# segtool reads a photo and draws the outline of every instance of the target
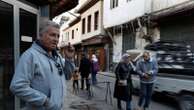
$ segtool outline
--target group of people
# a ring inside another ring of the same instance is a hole
[[[86,84],[86,90],[89,90],[90,84],[89,80],[90,82],[90,80],[89,76],[91,72],[91,76],[92,84],[95,85],[97,84],[97,80],[96,75],[99,70],[99,65],[98,60],[95,54],[93,54],[91,60],[89,60],[88,56],[86,54],[82,54],[82,57],[80,63],[79,69],[76,70],[73,74],[74,77],[74,74],[77,74],[77,76],[80,71],[81,79],[81,89],[83,90],[85,87]],[[79,84],[78,83],[79,78],[75,77],[77,78],[73,77],[73,87],[75,87],[74,82],[78,82],[76,84],[78,89],[79,85],[78,87]]]
[[[25,51],[21,56],[16,67],[14,75],[10,85],[10,89],[12,92],[14,94],[26,103],[23,110],[64,110],[64,103],[66,91],[66,80],[69,79],[70,74],[74,72],[81,72],[81,88],[84,89],[84,80],[86,80],[86,88],[89,89],[88,80],[89,73],[91,73],[92,79],[92,83],[97,84],[96,75],[99,70],[98,60],[95,55],[92,55],[92,60],[89,60],[85,54],[83,54],[80,64],[79,69],[75,69],[75,66],[72,60],[74,56],[74,48],[70,45],[65,48],[65,58],[62,57],[57,50],[57,46],[59,39],[59,32],[60,26],[54,22],[48,20],[40,21],[39,30],[39,35],[30,48]],[[118,65],[115,72],[116,74],[116,79],[114,95],[118,100],[118,108],[122,110],[121,101],[126,101],[126,110],[131,110],[132,92],[132,88],[131,71],[134,71],[134,67],[131,62],[129,54],[124,54],[121,61]],[[141,82],[141,92],[140,99],[138,104],[140,109],[143,106],[145,110],[149,107],[150,100],[152,93],[153,84],[158,70],[156,61],[150,58],[149,52],[144,52],[142,59],[137,62],[136,69],[135,71],[139,74]]]
[[[156,75],[158,71],[158,67],[156,59],[155,59],[151,57],[149,52],[145,51],[140,59],[137,62],[135,67],[133,64],[130,55],[126,53],[127,54],[123,54],[121,61],[120,61],[115,70],[116,78],[114,93],[114,97],[117,98],[117,106],[119,110],[123,110],[121,104],[122,106],[121,101],[125,101],[126,103],[126,110],[132,110],[131,104],[132,98],[133,87],[132,82],[131,73],[135,71],[139,76],[140,78],[140,96],[138,104],[137,110],[148,110],[151,99],[153,88],[154,83],[156,79]]]

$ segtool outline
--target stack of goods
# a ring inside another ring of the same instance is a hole
[[[186,44],[186,43],[177,42],[173,41],[160,41],[158,42],[157,42],[150,44],[146,46],[145,47],[146,50],[150,50],[156,53],[157,61],[158,59],[159,68],[159,72],[169,73],[173,74],[190,75],[194,75],[194,54],[191,50],[191,46]]]

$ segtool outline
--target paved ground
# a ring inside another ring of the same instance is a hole
[[[103,74],[98,74],[98,76],[97,76],[99,84],[96,85],[91,87],[92,93],[93,93],[91,98],[88,95],[88,91],[84,90],[78,90],[80,91],[76,94],[72,92],[72,82],[70,81],[68,81],[68,90],[67,97],[65,102],[66,104],[66,109],[64,110],[117,110],[116,103],[116,99],[113,98],[113,93],[114,83],[115,79],[113,74],[107,73],[101,73]],[[150,110],[177,110],[176,105],[176,103],[170,99],[167,98],[162,96],[153,101],[152,101],[151,105]],[[138,96],[134,95],[133,98],[132,104],[133,108],[136,107],[137,102],[138,100]],[[125,105],[125,103],[123,103],[123,108]],[[106,98],[107,95],[107,100],[105,100]],[[111,82],[109,83],[106,82]],[[109,89],[107,88],[110,87]],[[108,89],[108,93],[107,91]],[[109,84],[111,85],[108,85]],[[112,99],[112,102],[111,100]]]
[[[152,101],[150,106],[150,110],[178,110],[177,105],[177,103],[172,99],[168,97],[166,97],[163,95],[158,95],[158,93],[156,97],[155,95]],[[98,78],[99,82],[107,81],[111,82],[111,89],[113,92],[114,86],[115,78],[114,74],[105,72],[106,73],[102,73],[98,75]],[[137,105],[138,99],[139,98],[138,95],[133,95],[132,105],[134,109]],[[114,104],[114,108],[116,108],[116,101],[113,97],[114,102],[113,100]]]
[[[97,94],[93,94],[93,95],[91,98],[88,94],[88,91],[86,90],[79,90],[79,93],[76,94],[72,92],[72,83],[70,80],[68,83],[68,90],[65,102],[65,110],[114,110],[114,109],[109,103],[108,105],[102,96],[102,100],[101,97],[96,97]],[[94,91],[97,88],[92,87]]]

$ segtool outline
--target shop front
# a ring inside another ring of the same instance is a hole
[[[191,50],[193,50],[194,48],[194,30],[193,32],[194,23],[193,18],[194,20],[194,1],[189,1],[188,4],[181,4],[176,6],[172,8],[167,9],[151,14],[151,20],[156,23],[160,30],[160,40],[163,41],[179,42],[183,42],[191,46]]]
[[[105,71],[108,67],[107,66],[107,59],[109,58],[108,54],[109,55],[107,52],[109,48],[107,48],[110,43],[110,41],[111,41],[109,37],[103,36],[96,36],[89,39],[85,40],[82,41],[82,43],[83,51],[88,54],[90,59],[91,59],[93,53],[94,54],[97,56],[99,62],[100,68],[101,71]]]

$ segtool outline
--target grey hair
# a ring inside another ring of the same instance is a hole
[[[40,19],[39,32],[39,37],[41,37],[44,33],[48,31],[48,27],[54,27],[59,29],[60,28],[59,24],[56,23],[50,20],[46,19],[42,19],[41,21]]]
[[[148,51],[144,51],[142,56],[144,56],[146,54],[150,56],[150,52]]]

